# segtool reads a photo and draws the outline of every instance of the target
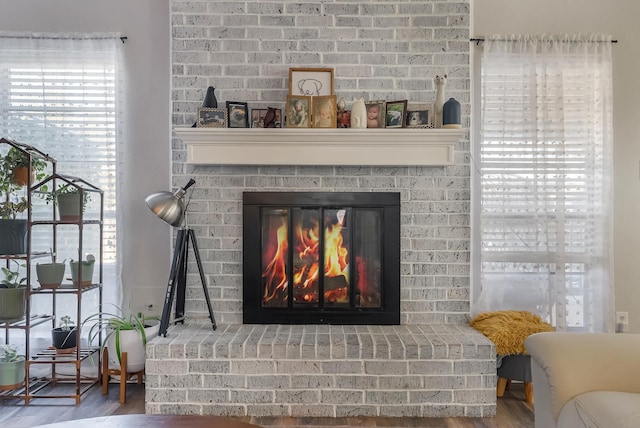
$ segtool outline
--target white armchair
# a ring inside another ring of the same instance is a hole
[[[532,376],[535,399],[535,428],[574,427],[610,427],[615,428],[640,427],[640,335],[632,334],[611,334],[546,332],[531,335],[525,341],[525,347],[531,356]]]

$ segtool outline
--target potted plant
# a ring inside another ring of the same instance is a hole
[[[144,317],[141,313],[135,314],[126,314],[119,307],[114,305],[117,310],[116,313],[108,312],[102,312],[89,316],[83,321],[82,326],[91,325],[88,338],[89,343],[93,343],[98,339],[100,334],[105,334],[101,346],[100,352],[103,353],[105,347],[109,348],[109,362],[111,367],[121,369],[120,364],[123,352],[127,352],[127,373],[134,373],[144,369],[146,356],[146,345],[147,341],[158,335],[159,328],[158,317]]]
[[[54,289],[59,287],[63,281],[65,269],[65,260],[60,263],[53,262],[49,263],[36,263],[36,271],[37,279],[40,284],[41,288],[48,289]]]
[[[0,355],[0,390],[10,390],[18,388],[23,385],[25,377],[25,357],[22,355],[18,355],[17,349],[14,345],[4,344],[0,346],[2,352]]]
[[[72,282],[75,286],[90,286],[93,282],[93,274],[95,263],[95,257],[91,254],[86,254],[86,260],[77,262],[78,261],[71,260],[70,263]]]
[[[61,221],[78,222],[82,215],[90,198],[89,193],[80,188],[71,184],[66,184],[46,194],[47,203],[56,198],[59,216]]]
[[[70,316],[66,315],[60,318],[59,327],[54,328],[52,331],[52,339],[53,345],[57,350],[72,349],[76,347],[77,328],[71,324],[73,324]]]
[[[27,170],[27,175],[31,164],[31,171],[39,179],[44,177],[45,161],[29,156],[26,151],[11,147],[5,156],[0,159],[0,192],[2,196],[0,200],[0,234],[3,238],[0,242],[0,255],[25,254],[27,226],[27,220],[17,218],[18,214],[23,213],[28,207],[27,198],[16,193],[28,182],[25,177],[21,177],[21,173],[15,171]]]
[[[22,277],[20,273],[20,268],[25,266],[13,260],[17,264],[17,269],[12,271],[9,267],[2,267],[1,270],[4,275],[4,279],[0,284],[0,322],[10,323],[23,319],[25,315],[26,303],[25,299],[26,287],[26,277]]]
[[[3,158],[1,167],[14,185],[21,187],[28,184],[29,171],[31,171],[32,184],[35,179],[41,179],[45,177],[43,172],[46,167],[46,163],[44,160],[31,156],[25,151],[12,146]]]

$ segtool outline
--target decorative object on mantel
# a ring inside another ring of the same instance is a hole
[[[433,104],[409,104],[407,107],[405,127],[412,128],[434,128],[434,108]]]
[[[309,128],[311,123],[311,101],[312,97],[308,96],[288,95],[286,101],[286,124],[287,128]]]
[[[365,103],[363,97],[354,100],[352,106],[350,118],[350,124],[351,128],[360,129],[367,128],[367,115]]]
[[[369,101],[365,102],[367,114],[366,127],[369,128],[385,128],[385,123],[386,101],[382,100],[378,100],[374,101]]]
[[[218,106],[217,99],[214,92],[215,92],[215,88],[213,86],[209,86],[208,88],[203,102],[202,107],[211,108],[217,108]]]
[[[450,98],[443,106],[443,128],[450,129],[456,129],[461,128],[461,116],[460,103],[456,100],[454,98]]]
[[[198,108],[198,113],[197,118],[196,127],[219,127],[226,128],[228,123],[228,113],[226,109],[210,108],[206,107]]]
[[[289,95],[306,96],[327,96],[334,95],[334,68],[289,68]]]
[[[234,101],[227,101],[226,104],[228,112],[228,128],[249,128],[249,118],[248,105],[246,102]]]
[[[215,89],[213,86],[209,86],[206,92],[206,94],[201,107],[203,108],[210,109],[216,108],[218,107],[217,103],[217,99],[215,95]],[[192,126],[193,127],[201,126],[198,119]],[[198,111],[198,118],[199,120],[201,115],[199,109]]]
[[[336,98],[335,94],[330,96],[318,96],[312,97],[312,116],[313,120],[312,125],[313,128],[334,128],[337,126],[336,103]]]
[[[282,125],[282,114],[281,109],[271,107],[267,107],[267,111],[264,116],[263,127],[266,128],[280,128]]]
[[[184,323],[185,313],[186,283],[187,283],[189,242],[192,243],[194,253],[213,330],[216,330],[217,326],[213,313],[208,290],[194,230],[188,227],[186,223],[186,211],[189,204],[184,199],[188,189],[195,184],[195,180],[191,179],[186,185],[175,192],[162,191],[150,195],[145,198],[146,204],[156,216],[171,226],[178,228],[168,284],[162,315],[159,327],[159,334],[166,337],[173,300],[176,296],[175,314],[174,323]]]
[[[445,97],[444,92],[447,79],[447,75],[446,74],[442,76],[436,76],[434,80],[436,87],[436,96],[434,106],[435,113],[434,124],[436,128],[442,128],[442,117],[444,101]]]
[[[405,126],[405,120],[407,108],[407,100],[388,102],[386,104],[385,127],[388,128],[401,128]]]

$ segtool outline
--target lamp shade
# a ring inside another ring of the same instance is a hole
[[[186,190],[196,182],[192,178],[187,184],[187,185],[173,193],[168,191],[163,191],[152,194],[146,197],[145,201],[152,212],[162,220],[174,227],[180,227],[184,219],[185,209],[184,195],[186,194]]]

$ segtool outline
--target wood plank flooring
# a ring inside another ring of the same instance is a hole
[[[497,415],[492,418],[401,418],[373,417],[347,418],[301,418],[279,417],[246,417],[237,419],[267,428],[298,428],[302,427],[329,428],[375,427],[396,428],[534,428],[533,408],[524,401],[524,389],[522,384],[515,382],[502,398],[498,398]],[[127,403],[120,406],[117,384],[109,385],[109,395],[102,396],[100,386],[96,385],[83,396],[81,404],[76,406],[73,399],[35,399],[26,407],[21,400],[0,400],[0,428],[30,428],[44,424],[107,415],[144,413],[144,385],[127,384]],[[60,392],[61,385],[55,392]]]

